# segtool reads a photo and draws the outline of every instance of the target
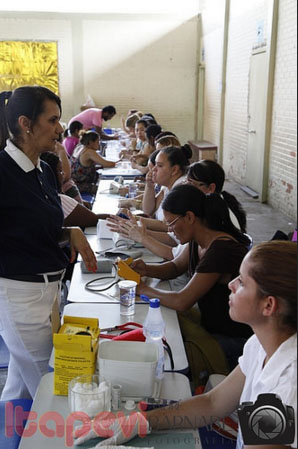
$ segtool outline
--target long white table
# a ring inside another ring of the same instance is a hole
[[[72,447],[70,436],[72,433],[74,425],[79,425],[80,421],[73,422],[68,405],[68,398],[64,396],[57,396],[53,395],[53,373],[48,373],[42,378],[33,402],[31,410],[35,414],[28,420],[26,428],[31,425],[31,435],[27,437],[23,436],[20,442],[19,449],[30,449],[34,448],[51,449],[62,449]],[[192,431],[178,431],[156,432],[142,440],[137,439],[126,444],[136,446],[141,445],[152,446],[156,449],[172,449],[177,446],[181,449],[201,449],[199,435],[196,430]],[[188,379],[183,375],[176,373],[165,373],[161,391],[161,398],[176,400],[186,399],[191,397],[191,393]],[[92,440],[80,447],[88,448],[93,447],[99,440]]]
[[[120,315],[120,304],[85,304],[73,303],[65,306],[63,313],[65,315],[81,317],[87,317],[98,318],[99,322],[99,327],[102,329],[124,324],[128,322],[135,322],[142,325],[148,312],[148,304],[144,306],[136,303],[135,310],[135,314],[130,316],[124,316]],[[188,367],[188,363],[181,334],[178,320],[176,312],[174,310],[161,306],[161,310],[165,325],[165,336],[167,341],[171,348],[173,357],[175,371],[186,371]],[[172,370],[168,354],[166,352],[165,357],[165,370]]]
[[[134,316],[126,318],[120,316],[119,307],[119,289],[118,284],[103,292],[93,292],[86,290],[85,285],[90,281],[99,278],[113,275],[100,273],[83,273],[81,268],[79,261],[74,268],[67,300],[72,303],[65,307],[64,312],[76,316],[95,316],[99,318],[100,328],[109,327],[129,321],[135,321],[142,324],[146,315],[149,305],[137,296],[136,301],[136,312]],[[184,371],[188,369],[188,364],[182,338],[178,321],[176,311],[168,308],[162,307],[163,314],[166,325],[166,334],[167,340],[171,347],[173,354],[175,367],[174,369],[178,371]],[[109,180],[100,182],[96,198],[98,213],[105,213],[108,203],[113,213],[115,213],[115,205],[118,200],[116,195],[110,195],[106,193],[109,184]],[[93,250],[98,253],[114,247],[113,239],[99,239],[96,234],[96,227],[84,230],[89,242]],[[155,255],[145,248],[135,248],[142,252],[141,258],[148,263],[159,263],[163,259]],[[145,281],[150,285],[165,290],[172,290],[169,281],[163,281],[149,278]],[[98,284],[98,288],[102,288],[103,284],[108,285],[112,283],[113,279],[108,279]],[[168,361],[166,365],[166,369],[170,369]]]
[[[99,278],[107,276],[113,276],[113,274],[97,273],[82,273],[79,257],[79,261],[75,264],[68,294],[68,301],[73,302],[98,302],[111,303],[119,301],[119,287],[116,285],[104,292],[100,293],[91,292],[85,289],[85,285],[90,281]],[[94,251],[101,254],[104,251],[115,247],[112,239],[98,239],[96,234],[87,234],[88,241]],[[141,257],[145,262],[152,263],[158,263],[162,261],[161,258],[153,254],[147,248],[134,248],[142,253]],[[152,285],[159,285],[159,288],[170,290],[170,285],[168,281],[161,281],[149,279],[148,282]],[[104,281],[104,285],[100,283],[101,286],[108,285],[113,282],[113,279]],[[136,301],[141,301],[138,297]],[[120,248],[118,252],[122,252]],[[112,273],[116,273],[114,269]]]
[[[137,169],[132,169],[129,161],[122,161],[117,163],[116,167],[112,168],[106,168],[97,170],[102,179],[112,179],[116,176],[121,176],[126,179],[132,179],[136,176],[143,174]],[[119,141],[115,140],[105,142],[107,143],[105,154],[106,159],[113,161],[119,161],[119,154],[122,149],[126,149],[124,148]]]

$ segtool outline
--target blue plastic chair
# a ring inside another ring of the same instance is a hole
[[[84,201],[87,201],[91,203],[92,205],[94,201],[94,197],[93,195],[86,192],[81,192],[81,196]]]
[[[16,399],[9,401],[0,401],[0,448],[7,449],[17,449],[19,445],[23,429],[25,426],[27,420],[26,416],[23,420],[21,427],[16,426],[15,417],[15,409],[17,406],[21,407],[20,411],[29,412],[31,408],[32,404],[32,399]]]

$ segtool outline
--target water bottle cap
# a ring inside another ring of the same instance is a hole
[[[157,298],[153,298],[155,299],[150,299],[150,307],[153,308],[159,308],[160,306],[160,300]]]

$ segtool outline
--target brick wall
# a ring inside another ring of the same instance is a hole
[[[256,44],[257,30],[257,24],[264,20],[264,40],[267,36],[266,24],[267,12],[267,0],[253,0],[244,6],[244,3],[237,0],[231,0],[230,12],[228,48],[227,62],[226,85],[225,119],[224,128],[224,140],[223,157],[224,167],[227,173],[233,176],[234,179],[241,183],[245,184],[246,165],[248,138],[247,130],[248,128],[248,99],[250,59],[253,46]]]
[[[296,0],[280,0],[279,11],[278,36],[276,58],[275,78],[273,100],[272,132],[270,152],[269,179],[269,202],[274,206],[290,217],[296,220],[297,206],[297,89],[297,4]]]
[[[297,129],[296,94],[297,72],[296,56],[297,24],[296,26],[297,6],[296,0],[280,0],[275,74],[273,98],[272,129],[269,164],[268,203],[296,221],[296,200]],[[240,183],[245,184],[246,166],[248,143],[248,102],[250,61],[252,49],[258,42],[257,28],[261,23],[263,30],[263,41],[268,40],[267,19],[271,0],[253,0],[246,2],[230,0],[230,11],[226,79],[226,90],[223,150],[223,165],[227,174]],[[218,144],[220,137],[220,110],[224,9],[214,0],[201,2],[202,24],[206,71],[204,118],[204,138]],[[215,10],[217,19],[211,18]]]

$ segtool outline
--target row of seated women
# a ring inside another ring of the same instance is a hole
[[[143,436],[155,429],[204,426],[214,419],[228,415],[242,403],[256,401],[260,393],[279,395],[283,404],[297,409],[297,285],[297,257],[296,244],[289,242],[265,242],[252,248],[240,263],[249,243],[244,234],[231,223],[226,201],[217,193],[205,193],[200,190],[208,187],[208,180],[187,172],[188,184],[173,185],[181,168],[175,161],[170,162],[169,150],[163,150],[155,156],[160,178],[167,171],[176,174],[163,199],[161,209],[164,216],[165,236],[169,228],[182,245],[189,245],[186,264],[184,251],[176,258],[160,265],[160,278],[176,275],[188,267],[193,272],[182,296],[180,292],[160,292],[161,302],[170,307],[172,298],[174,309],[183,310],[199,299],[201,326],[194,324],[205,333],[199,343],[210,337],[217,348],[229,360],[224,339],[226,330],[242,329],[235,339],[248,337],[247,330],[255,333],[246,343],[238,365],[219,386],[209,393],[191,398],[172,407],[137,414],[131,417],[131,425],[128,433],[126,418],[118,414],[112,420],[110,414],[107,422],[101,421],[98,427],[81,426],[81,435],[76,441],[77,445],[97,435],[104,437],[113,436],[105,444],[120,445],[140,432]],[[51,309],[68,261],[60,246],[61,242],[69,241],[72,261],[78,250],[90,272],[96,270],[96,258],[80,228],[63,226],[63,215],[53,173],[48,164],[39,159],[42,153],[55,151],[56,141],[63,129],[60,124],[61,110],[61,99],[46,88],[38,86],[25,86],[14,90],[0,93],[0,189],[1,226],[0,241],[0,333],[10,351],[8,378],[0,399],[5,400],[35,396],[42,375],[46,374],[52,348]],[[294,428],[295,414],[293,419],[287,421],[280,448],[297,447],[297,428],[294,440],[287,441],[290,424]],[[135,268],[144,273],[153,274],[157,268],[135,260]],[[203,302],[213,288],[218,288],[218,295],[209,298],[215,301],[213,310],[208,311],[208,304]],[[222,287],[230,289],[228,316],[222,302],[227,298],[221,295]],[[156,293],[141,283],[140,290],[149,295]],[[242,448],[246,441],[238,432],[238,448]],[[238,267],[232,265],[231,254],[238,258]],[[127,221],[119,223],[120,229],[125,228]],[[225,258],[226,267],[222,267],[220,258]],[[187,298],[187,307],[178,306]],[[206,353],[209,357],[215,345]],[[231,339],[227,348],[233,348]]]
[[[224,181],[224,171],[215,161],[200,161],[188,166],[189,148],[167,147],[158,152],[155,163],[148,173],[143,202],[157,218],[139,217],[128,213],[129,221],[117,216],[107,218],[110,228],[125,237],[140,242],[152,251],[168,261],[161,264],[146,264],[141,260],[134,261],[132,267],[142,275],[162,279],[173,279],[171,292],[149,287],[144,283],[139,284],[138,292],[149,297],[159,297],[162,304],[178,311],[181,328],[189,358],[193,381],[196,386],[205,381],[202,377],[214,372],[226,374],[236,365],[244,344],[252,332],[249,327],[232,322],[228,310],[229,293],[228,282],[237,275],[242,260],[250,245],[250,240],[245,233],[246,221],[245,213],[235,198],[222,190]],[[197,366],[196,357],[191,357],[191,353],[202,351],[208,363]],[[164,187],[155,195],[154,186],[156,182]],[[200,347],[196,348],[196,341]]]
[[[229,316],[229,295],[228,282],[237,275],[241,262],[251,243],[246,233],[246,218],[241,206],[234,197],[223,191],[224,177],[224,170],[215,161],[201,161],[188,166],[192,154],[189,146],[177,146],[178,139],[172,133],[164,133],[154,138],[154,152],[149,156],[145,186],[142,196],[142,210],[148,218],[128,214],[130,220],[124,220],[117,216],[108,219],[111,229],[126,237],[141,243],[168,261],[163,264],[147,265],[142,260],[134,261],[133,268],[144,276],[150,276],[162,279],[173,279],[172,288],[180,291],[168,292],[150,288],[142,282],[138,288],[139,293],[159,297],[162,304],[178,311],[181,328],[190,362],[192,377],[195,386],[203,382],[210,372],[227,373],[236,365],[244,344],[251,333],[250,327],[234,323]],[[139,128],[145,125],[137,119],[135,125],[136,136],[142,135]],[[199,351],[204,363],[197,363]],[[162,188],[156,194],[156,185]],[[153,124],[146,129],[158,126]]]

